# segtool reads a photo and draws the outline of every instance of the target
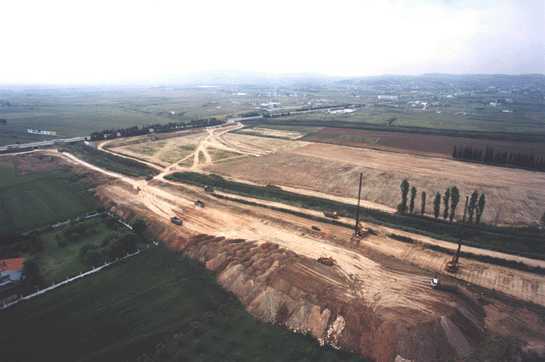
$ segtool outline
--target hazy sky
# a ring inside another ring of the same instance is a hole
[[[89,83],[161,80],[196,72],[231,70],[271,73],[316,73],[345,76],[386,74],[416,74],[428,72],[467,73],[545,73],[545,0],[485,1],[404,1],[286,0],[223,0],[219,1],[203,0],[126,0],[14,0],[2,2],[0,26],[0,83]]]

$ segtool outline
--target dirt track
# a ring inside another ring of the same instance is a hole
[[[317,258],[316,253],[326,249],[336,258],[348,260],[338,247],[330,250],[329,243],[323,244],[324,249],[318,248],[316,238],[307,235],[303,236],[294,234],[292,230],[284,231],[283,227],[271,226],[262,223],[261,219],[273,211],[260,209],[258,217],[241,216],[229,209],[216,210],[209,207],[204,215],[201,210],[194,220],[194,224],[188,223],[187,228],[195,233],[204,233],[220,235],[233,238],[270,241],[312,258]],[[118,187],[116,192],[109,195],[120,202],[143,206],[156,215],[166,220],[181,211],[185,218],[191,220],[192,214],[184,213],[193,210],[194,197],[206,198],[201,191],[199,196],[187,197],[171,188],[166,188],[103,170],[78,159],[71,155],[65,154],[71,161],[76,162],[88,168],[118,179],[131,186],[134,192]],[[545,278],[540,276],[472,261],[464,261],[462,269],[458,277],[483,287],[497,290],[524,300],[531,301],[545,306]],[[395,232],[425,243],[430,243],[453,248],[452,244],[419,235],[381,227],[373,224],[369,224],[373,229],[382,230],[382,235],[371,237],[364,243],[368,245],[373,244],[375,249],[387,255],[392,255],[435,272],[441,272],[450,256],[434,253],[388,239],[384,235],[388,232]],[[545,267],[545,261],[534,260],[483,249],[471,248],[467,250],[478,254],[499,257],[509,260],[522,261],[530,265]],[[344,265],[346,274],[355,274],[355,270],[366,270],[366,266],[355,267],[351,262]],[[343,235],[345,241],[350,238],[350,231],[336,227],[329,235]],[[310,222],[299,218],[297,223],[308,229]],[[323,223],[320,228],[325,230],[334,228]],[[277,219],[293,218],[285,213]],[[301,212],[309,213],[309,210],[291,208]]]
[[[194,187],[181,186],[163,179],[164,175],[177,169],[185,169],[176,163],[162,169],[162,173],[150,182],[135,179],[104,170],[80,160],[69,154],[62,154],[64,158],[73,163],[116,179],[117,183],[104,185],[99,190],[101,197],[114,205],[117,210],[131,210],[142,214],[146,219],[154,220],[173,233],[169,240],[176,240],[176,233],[185,238],[193,235],[204,234],[256,241],[258,244],[271,243],[313,260],[323,256],[333,257],[336,262],[336,269],[348,282],[340,284],[330,277],[316,271],[319,266],[306,267],[307,273],[318,273],[318,280],[336,287],[346,300],[360,300],[381,319],[390,321],[401,320],[412,325],[419,325],[427,321],[440,320],[456,299],[451,295],[431,290],[428,285],[429,279],[435,272],[442,271],[449,256],[421,249],[417,246],[405,244],[386,238],[387,229],[372,225],[368,225],[379,231],[378,235],[369,237],[360,245],[350,243],[351,229],[318,222],[261,207],[244,205],[232,201],[220,200]],[[484,287],[501,291],[509,295],[545,306],[545,278],[535,275],[471,261],[463,261],[460,278]],[[194,153],[194,170],[211,164],[204,155],[202,162],[199,154],[205,155],[209,146],[235,149],[232,143],[226,142],[222,136],[238,125],[232,125],[227,129],[207,130],[208,134]],[[505,307],[499,302],[494,302],[497,310],[486,323],[491,326],[497,324],[500,317],[505,318]],[[449,243],[395,230],[399,234],[404,234],[423,242],[453,246]],[[180,228],[170,225],[169,218],[177,213],[184,219],[184,226]],[[516,258],[505,254],[475,249],[475,253],[499,256],[507,259]],[[392,262],[387,256],[410,262],[424,269],[412,268],[403,262]],[[306,148],[314,146],[305,144],[290,151],[294,153],[309,152]],[[198,199],[203,200],[207,206],[203,209],[194,208],[194,201]],[[541,323],[539,319],[527,327],[535,334]],[[296,209],[286,205],[251,200],[265,205]],[[544,267],[544,261],[528,261]],[[301,212],[318,215],[313,211],[297,209]],[[449,330],[450,322],[446,321],[442,329]],[[335,153],[327,154],[322,158],[335,157]],[[313,230],[311,226],[319,227],[319,231]],[[536,348],[543,347],[538,343]]]
[[[527,288],[522,286],[536,284],[535,280],[528,284],[527,282],[521,283],[518,277],[511,278],[511,283],[498,283],[495,278],[491,278],[485,275],[478,278],[471,274],[463,276],[463,279],[470,281],[487,288],[496,288],[509,294],[521,297],[526,300],[530,300],[545,305],[545,292],[543,285],[537,285],[536,293],[527,293]],[[295,143],[288,141],[273,139],[274,144],[265,144],[271,139],[264,139],[259,141],[269,147],[279,147],[284,149],[288,146],[290,155],[316,153],[320,152],[321,157],[328,158],[337,159],[342,156],[345,157],[348,151],[354,151],[343,146],[338,149],[321,150],[323,145],[300,143]],[[223,147],[240,152],[244,152],[234,146],[225,146],[225,135],[234,130],[240,129],[241,125],[237,123],[228,125],[224,127],[214,127],[206,130],[207,136],[202,139],[195,152],[194,155],[206,153],[209,147]],[[467,247],[463,249],[478,255],[485,255],[502,258],[508,260],[512,260],[526,263],[527,265],[545,267],[545,262],[540,260],[534,260],[493,251]],[[383,234],[394,233],[407,236],[423,243],[438,245],[453,250],[456,246],[451,243],[415,234],[404,232],[375,225],[369,225],[374,229],[383,230]],[[373,156],[376,158],[366,157],[366,167],[387,168],[407,160],[403,155],[391,156],[395,159],[384,165],[383,160],[384,154]],[[285,187],[286,189],[315,196],[328,197],[342,201],[353,201],[355,199],[332,196],[314,191],[297,188]],[[179,169],[184,169],[179,167],[177,162],[163,169],[151,164],[149,165],[163,171],[154,179],[164,183],[175,184],[164,179],[164,175]],[[162,206],[154,206],[165,211],[163,215],[172,210],[172,208],[168,201],[168,196],[163,192],[161,196]],[[150,186],[143,182],[127,181],[128,177],[121,177],[124,181],[129,183],[134,187],[140,187],[141,190],[151,191]],[[204,166],[213,164],[212,160],[202,163],[198,159],[191,168],[196,171]],[[393,212],[393,209],[384,207],[380,205],[364,201],[364,205],[370,207],[379,208],[385,211]],[[430,260],[429,262],[435,265],[433,270],[438,271],[442,270],[445,262],[447,261],[443,260],[439,263]],[[261,162],[260,165],[265,165],[270,173],[274,173],[276,170],[265,162]],[[293,172],[284,174],[288,178],[293,175],[297,175],[299,168],[293,167]],[[237,135],[235,134],[231,136],[242,137],[248,143],[248,137],[252,140],[260,137]],[[349,154],[353,159],[347,158],[346,161],[356,162],[359,158],[357,154]],[[249,164],[258,167],[252,159],[247,160],[243,160],[243,164]],[[426,259],[415,262],[417,265],[426,266]],[[438,168],[432,172],[435,174],[428,173],[429,178],[442,171]],[[298,209],[287,205],[277,204],[276,207],[280,206],[289,209]],[[265,202],[261,200],[251,200],[254,202],[265,204],[275,204]],[[305,213],[313,213],[312,211],[306,210],[296,210]],[[399,256],[392,250],[386,254]],[[229,162],[222,165],[227,165],[231,166],[234,162]],[[251,170],[248,170],[249,175],[245,173],[251,178]],[[199,230],[199,232],[207,232],[210,230]],[[98,147],[104,149],[104,143]],[[275,157],[276,153],[271,153],[271,157]],[[261,144],[253,144],[254,148]],[[352,220],[344,220],[349,224]],[[120,156],[135,159],[125,155]],[[319,176],[314,179],[319,181]],[[498,168],[492,167],[490,168],[495,170]],[[260,152],[265,152],[263,148]],[[396,160],[395,157],[402,158]],[[388,241],[385,245],[392,242]],[[386,248],[381,250],[385,252]]]
[[[441,266],[447,259],[436,253],[429,252],[391,240],[387,240],[380,235],[366,239],[360,247],[350,244],[351,230],[321,223],[283,213],[251,206],[241,206],[236,203],[216,199],[196,188],[191,187],[169,186],[154,181],[150,191],[160,189],[170,195],[169,203],[177,205],[184,220],[183,228],[169,232],[181,232],[184,237],[203,233],[235,239],[244,239],[261,243],[270,242],[313,260],[323,256],[333,257],[337,264],[336,268],[348,282],[341,285],[329,276],[318,273],[317,278],[325,285],[320,288],[336,287],[336,296],[345,300],[361,300],[375,315],[384,320],[399,320],[415,325],[440,318],[457,298],[453,295],[432,291],[428,284],[432,273],[417,269],[411,269],[398,262],[389,261],[377,255],[392,255],[429,266]],[[102,197],[115,202],[117,208],[141,210],[148,219],[162,219],[162,223],[169,229],[173,228],[163,216],[149,207],[149,202],[158,202],[154,199],[134,198],[134,191],[121,186],[111,185],[100,190]],[[530,284],[530,276],[503,268],[487,267],[479,263],[464,263],[463,267],[476,284],[494,278],[492,283],[499,286],[507,274],[521,279],[513,284]],[[203,200],[206,205],[204,209],[196,209],[191,202],[197,199]],[[505,307],[500,304],[496,307],[498,311],[497,318],[505,318]],[[539,323],[527,326],[534,334]],[[320,232],[312,231],[311,225],[319,226]],[[497,323],[495,316],[490,318],[489,323]],[[543,278],[536,277],[536,282],[543,284]],[[477,279],[485,270],[486,278]],[[172,236],[164,236],[169,240],[177,240]]]

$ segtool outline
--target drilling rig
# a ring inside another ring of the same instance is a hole
[[[355,220],[354,231],[351,241],[354,243],[359,243],[361,239],[366,237],[368,234],[368,230],[361,226],[360,221],[360,212],[361,196],[363,177],[363,173],[360,173],[359,184],[358,195],[358,199],[356,211],[356,216]]]
[[[459,230],[460,237],[459,237],[457,250],[455,254],[450,261],[448,261],[445,268],[447,272],[452,273],[456,273],[459,268],[459,260],[463,238],[464,225],[466,220],[466,215],[468,207],[468,202],[469,198],[467,195],[464,208],[464,212],[462,222],[460,225]]]

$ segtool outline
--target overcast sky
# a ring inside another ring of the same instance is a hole
[[[388,74],[417,74],[429,72],[462,73],[545,73],[545,0],[485,1],[451,1],[277,0],[180,0],[176,1],[156,0],[14,0],[2,2],[0,25],[0,83],[108,83],[163,80],[192,73],[229,70],[269,73],[319,73],[328,75],[349,76]]]

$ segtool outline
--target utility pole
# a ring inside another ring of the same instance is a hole
[[[354,236],[359,236],[359,227],[360,207],[361,197],[362,183],[363,173],[360,173],[359,183],[358,198],[356,213],[356,219],[354,229]]]
[[[466,220],[466,216],[468,207],[469,196],[466,196],[466,199],[464,208],[463,219],[462,223],[465,224]]]

